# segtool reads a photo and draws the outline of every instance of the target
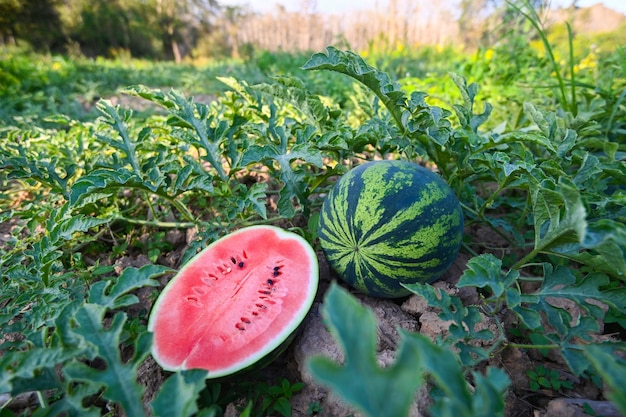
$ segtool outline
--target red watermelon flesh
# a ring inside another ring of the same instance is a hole
[[[272,352],[294,332],[310,308],[316,293],[318,280],[318,268],[316,254],[306,240],[295,234],[273,226],[253,226],[236,231],[211,244],[190,261],[167,285],[156,301],[151,314],[148,329],[154,334],[153,357],[165,370],[204,369],[209,371],[209,378],[229,375],[248,367]]]

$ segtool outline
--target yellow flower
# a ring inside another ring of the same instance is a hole
[[[579,66],[580,69],[595,68],[597,64],[596,62],[596,58],[594,53],[590,53],[584,58],[580,61]]]
[[[489,61],[493,59],[494,54],[494,50],[490,48],[486,50],[484,54],[484,59],[487,61]]]

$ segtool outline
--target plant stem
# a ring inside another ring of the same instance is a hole
[[[521,349],[555,349],[560,348],[560,345],[556,344],[546,344],[542,345],[526,344],[521,344],[515,343],[505,342],[506,347],[511,347]]]
[[[464,211],[470,213],[476,217],[492,229],[496,233],[508,242],[513,244],[514,243],[509,236],[504,233],[497,228],[492,225],[490,221],[481,213],[461,202],[461,206]]]
[[[188,222],[169,222],[154,220],[148,220],[132,219],[122,216],[118,215],[113,217],[112,219],[134,224],[162,228],[176,228],[180,229],[196,227],[198,223]]]
[[[183,217],[191,222],[195,222],[195,219],[193,215],[185,205],[175,198],[170,197],[170,196],[165,193],[161,194],[157,194],[160,196],[165,199],[173,205],[183,216]]]
[[[559,67],[554,56],[551,46],[544,31],[541,26],[539,17],[529,1],[527,0],[523,3],[532,11],[532,16],[525,12],[518,6],[508,0],[507,3],[514,9],[527,19],[537,31],[541,39],[552,67],[557,79],[559,86],[560,99],[559,100],[563,108],[568,109],[568,104],[566,94],[566,90],[562,75],[560,74]]]
[[[573,115],[576,116],[578,112],[577,110],[576,89],[576,75],[574,69],[575,65],[574,60],[573,37],[572,30],[570,24],[566,21],[567,33],[568,31],[569,51],[570,71],[571,77],[570,81],[571,97],[571,107],[570,111],[572,111]]]
[[[519,269],[523,267],[526,263],[537,255],[540,251],[540,249],[536,248],[535,248],[520,260],[514,264],[511,268],[512,269]]]
[[[41,391],[37,390],[39,391],[36,391],[36,395],[39,402],[41,408],[44,409],[48,407],[48,403],[47,400]]]
[[[484,212],[486,209],[488,207],[494,202],[496,198],[504,188],[505,188],[508,181],[508,177],[502,184],[498,184],[498,187],[489,197],[483,204],[480,208],[479,210],[479,214],[480,218],[484,218]]]
[[[202,222],[171,222],[152,220],[131,219],[120,215],[112,217],[112,220],[117,220],[133,224],[161,228],[184,229],[196,227],[202,224]],[[270,224],[280,220],[289,220],[289,217],[280,216],[270,218],[245,221],[238,225],[243,226],[248,226]],[[223,228],[227,228],[228,227],[218,223],[211,223],[216,224]]]

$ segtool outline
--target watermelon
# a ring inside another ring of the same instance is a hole
[[[321,247],[330,265],[342,279],[359,291],[376,297],[393,298],[404,296],[410,293],[402,284],[429,283],[440,277],[450,266],[458,254],[463,236],[463,214],[459,201],[452,190],[443,179],[433,172],[412,162],[383,160],[365,163],[349,171],[340,178],[328,194],[321,208],[318,230]]]
[[[315,252],[306,240],[296,234],[274,226],[253,226],[238,230],[210,244],[186,264],[166,286],[157,299],[150,314],[148,330],[153,333],[152,355],[157,363],[165,370],[203,369],[208,371],[208,378],[217,378],[231,375],[263,363],[284,345],[295,332],[312,305],[318,285],[318,264]]]

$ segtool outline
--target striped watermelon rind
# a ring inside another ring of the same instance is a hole
[[[419,165],[405,161],[385,161],[368,162],[352,169],[339,179],[326,198],[321,209],[318,231],[321,247],[331,267],[351,286],[361,292],[377,297],[392,298],[404,296],[410,293],[402,284],[423,283],[433,282],[448,269],[458,254],[463,236],[463,214],[459,201],[452,190],[443,179],[433,172]]]

